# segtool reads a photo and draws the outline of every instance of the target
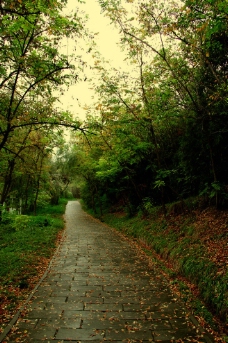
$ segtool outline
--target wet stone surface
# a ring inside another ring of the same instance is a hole
[[[156,268],[148,264],[148,260],[140,257],[135,247],[113,230],[83,212],[78,201],[69,201],[66,210],[66,235],[57,254],[55,255],[50,271],[37,290],[26,309],[22,314],[6,339],[9,343],[16,342],[39,343],[44,342],[57,343],[80,342],[145,342],[213,342],[212,338],[205,334],[196,323],[180,301],[170,290],[166,281]]]

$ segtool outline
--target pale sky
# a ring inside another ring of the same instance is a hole
[[[84,4],[79,5],[82,10],[89,15],[87,26],[89,30],[96,33],[99,32],[99,34],[95,36],[96,38],[97,49],[106,60],[109,60],[111,65],[117,69],[124,68],[125,63],[124,61],[125,55],[117,45],[120,37],[118,31],[114,26],[110,24],[109,19],[102,14],[100,7],[96,0],[86,0]],[[94,92],[90,89],[91,86],[88,81],[78,83],[74,86],[71,86],[59,99],[62,103],[61,107],[69,111],[81,119],[85,119],[85,110],[83,110],[84,105],[90,105],[93,101]],[[75,0],[68,0],[67,12],[75,11]],[[68,40],[67,49],[69,54],[72,53],[75,47],[75,42]],[[94,60],[92,57],[92,53],[85,55],[89,63],[93,64]],[[85,70],[85,75],[90,77],[89,70]],[[81,45],[83,42],[79,40]]]

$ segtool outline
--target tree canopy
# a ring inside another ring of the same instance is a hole
[[[55,0],[46,1],[40,0],[32,1],[9,1],[5,0],[0,3],[0,146],[1,170],[0,174],[1,196],[1,203],[4,203],[12,190],[14,178],[18,179],[17,175],[21,174],[25,180],[28,173],[30,180],[34,171],[27,169],[31,162],[31,167],[36,165],[36,170],[40,175],[39,156],[46,156],[52,139],[57,141],[53,129],[62,126],[80,129],[80,122],[72,117],[70,113],[58,110],[56,103],[56,91],[62,87],[77,79],[79,65],[75,65],[76,56],[72,57],[61,52],[61,39],[69,37],[77,37],[82,38],[85,33],[83,26],[84,19],[80,15],[76,5],[74,14],[70,16],[63,16],[62,9],[67,2]],[[34,137],[41,139],[43,147],[38,142],[34,144]],[[16,170],[23,163],[20,173]],[[45,143],[44,137],[49,137]],[[32,158],[29,162],[27,157]]]
[[[88,122],[95,134],[84,141],[84,148],[94,163],[93,176],[96,187],[86,181],[86,199],[96,194],[98,207],[102,198],[110,205],[120,202],[133,211],[143,206],[145,202],[155,205],[162,205],[164,212],[166,202],[181,201],[187,197],[200,195],[217,206],[227,206],[227,135],[228,131],[227,112],[227,46],[227,33],[228,10],[224,1],[198,1],[166,2],[162,0],[154,1],[127,1],[99,0],[103,12],[120,31],[120,41],[128,59],[134,67],[134,73],[116,71],[111,73],[99,64],[95,66],[100,74],[100,84],[95,85],[100,102],[89,110]]]
[[[101,10],[119,30],[121,45],[131,66],[131,71],[110,70],[95,52],[94,72],[100,76],[91,82],[99,100],[87,108],[86,130],[81,131],[80,123],[67,112],[56,110],[54,91],[73,80],[77,80],[80,66],[72,62],[72,58],[60,52],[59,37],[85,37],[85,23],[76,10],[73,16],[62,16],[61,10],[67,1],[2,1],[0,8],[1,31],[0,68],[1,101],[0,134],[2,203],[9,196],[19,175],[29,175],[29,184],[39,183],[46,178],[44,170],[55,170],[54,183],[50,172],[49,181],[58,188],[61,182],[64,190],[64,179],[67,183],[79,180],[82,196],[89,207],[101,212],[107,207],[122,205],[131,213],[148,206],[161,205],[165,214],[167,202],[179,201],[192,196],[200,196],[217,206],[227,206],[228,163],[227,144],[228,125],[227,116],[227,98],[228,10],[225,2],[221,0],[188,1],[138,0],[99,0]],[[75,128],[70,147],[63,151],[66,157],[59,156],[52,166],[46,168],[44,162],[48,160],[50,146],[61,146],[53,129],[57,125]],[[31,167],[36,164],[36,171],[22,166],[29,156],[33,156]],[[16,172],[16,166],[21,168],[22,174]],[[34,138],[39,139],[34,146]],[[37,175],[31,179],[32,172]]]

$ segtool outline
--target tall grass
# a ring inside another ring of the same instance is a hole
[[[21,280],[28,278],[34,273],[34,267],[42,257],[49,258],[56,247],[56,240],[58,234],[64,227],[63,215],[67,201],[66,199],[61,199],[60,204],[55,206],[46,205],[46,206],[38,209],[36,216],[32,215],[27,215],[5,214],[1,223],[0,224],[0,284],[5,285],[12,283],[15,285],[20,285]]]

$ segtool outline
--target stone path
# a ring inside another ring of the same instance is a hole
[[[21,315],[11,333],[3,342],[17,342],[38,343],[45,342],[56,343],[79,342],[86,343],[90,341],[97,342],[203,342],[213,342],[211,338],[203,333],[197,323],[186,311],[182,303],[172,293],[165,279],[154,268],[148,264],[148,259],[143,259],[138,256],[137,249],[113,230],[83,212],[78,201],[69,201],[66,210],[66,235],[58,252],[54,257],[52,265],[47,275],[43,280],[29,303],[25,312]]]

